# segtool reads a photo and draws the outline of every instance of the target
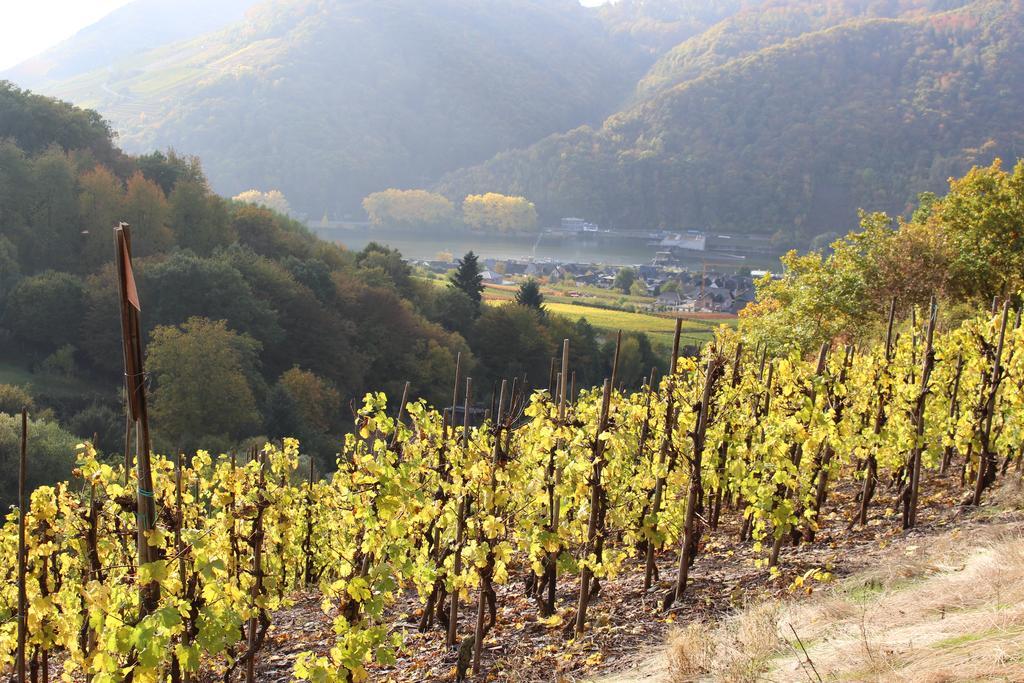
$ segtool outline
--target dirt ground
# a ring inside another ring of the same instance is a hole
[[[526,569],[513,567],[510,584],[498,587],[498,620],[485,642],[483,670],[476,680],[524,683],[600,679],[619,682],[663,679],[667,668],[661,656],[667,638],[689,624],[720,624],[749,608],[770,601],[796,605],[847,576],[889,565],[893,557],[922,552],[936,536],[958,528],[965,539],[982,528],[1018,514],[990,504],[974,510],[949,503],[962,498],[957,478],[933,476],[924,481],[918,528],[902,532],[893,492],[880,487],[868,526],[848,528],[856,506],[854,485],[839,486],[826,506],[815,543],[783,547],[779,573],[775,577],[754,562],[768,552],[755,553],[750,543],[737,542],[739,513],[725,510],[718,532],[711,532],[691,572],[691,581],[682,600],[668,612],[660,611],[661,598],[675,580],[676,553],[668,552],[659,557],[660,581],[648,592],[643,591],[643,558],[631,560],[619,576],[605,583],[588,613],[589,629],[583,636],[570,640],[564,631],[575,610],[579,581],[559,581],[558,602],[560,619],[543,620],[522,587]],[[305,649],[324,654],[332,647],[331,615],[322,613],[318,594],[298,595],[294,606],[275,615],[259,665],[260,681],[288,681],[295,657]],[[393,667],[372,667],[370,680],[402,682],[455,680],[457,653],[444,648],[444,634],[439,628],[422,634],[415,628],[420,605],[415,593],[406,594],[391,610],[391,629],[405,633],[405,646]],[[469,633],[476,610],[464,606],[461,612],[460,639]],[[816,570],[829,572],[831,579],[824,582],[812,578]]]

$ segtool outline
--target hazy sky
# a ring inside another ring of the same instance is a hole
[[[0,24],[0,70],[10,67],[69,37],[82,28],[96,21],[117,7],[127,4],[131,0],[1,0],[3,20]]]
[[[3,18],[0,22],[0,71],[8,68],[69,37],[82,28],[96,21],[117,7],[127,4],[131,0],[0,0]],[[582,4],[589,6],[602,4],[608,0],[581,0]]]

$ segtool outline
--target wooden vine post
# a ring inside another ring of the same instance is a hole
[[[312,542],[314,523],[314,512],[313,489],[315,478],[314,458],[310,456],[308,475],[306,486],[305,507],[305,532],[303,543],[304,564],[303,573],[303,582],[305,586],[310,587],[314,584],[314,559],[312,549]]]
[[[809,525],[804,538],[809,542],[813,542],[816,531],[816,524],[827,496],[830,464],[835,454],[835,447],[831,440],[826,440],[821,449],[821,457],[815,462],[816,470],[815,475],[812,479],[816,487],[813,507],[815,524]],[[832,418],[832,424],[837,427],[841,422],[843,414],[848,403],[848,397],[836,395],[836,385],[830,383],[827,389],[833,411]],[[838,386],[845,386],[848,374],[854,355],[854,349],[852,345],[847,345],[838,380]]]
[[[665,468],[669,456],[669,451],[673,448],[672,437],[675,425],[674,413],[674,393],[676,372],[682,323],[682,319],[677,317],[670,366],[666,384],[665,409],[665,421],[658,461],[659,468]],[[657,517],[660,511],[662,497],[668,474],[660,471],[656,480],[649,514],[654,518],[647,540],[645,563],[644,590],[650,589],[656,569],[655,558],[656,545],[655,538],[658,530]],[[647,528],[647,523],[645,519],[643,523]]]
[[[465,524],[468,511],[468,493],[464,492],[459,502],[458,515],[456,526],[456,544],[454,552],[453,571],[453,576],[458,577],[462,571],[462,549],[465,539]],[[446,640],[446,646],[450,648],[454,647],[457,639],[459,604],[459,590],[453,586]],[[467,378],[464,402],[464,417],[462,443],[464,453],[468,453],[469,443],[470,415],[472,384],[472,378]]]
[[[612,391],[614,391],[617,385],[616,385],[620,360],[620,356],[622,340],[622,332],[621,329],[617,332],[617,335],[613,359],[610,382]]]
[[[494,442],[492,453],[489,494],[484,494],[484,500],[478,501],[486,507],[487,513],[493,513],[495,502],[495,491],[497,484],[497,470],[500,465],[501,457],[501,435],[505,414],[506,393],[508,384],[506,380],[502,380],[496,418],[494,422]],[[473,658],[472,671],[474,676],[479,675],[483,642],[485,635],[485,615],[488,591],[492,590],[490,586],[490,576],[482,575],[480,581],[477,615],[473,644]],[[481,529],[479,541],[488,543],[489,547],[487,565],[484,571],[488,572],[493,568],[494,544],[497,539],[486,537]]]
[[[181,534],[183,518],[182,483],[182,462],[180,450],[176,453],[175,464],[175,479],[174,542],[175,554],[178,559],[179,580],[183,598],[186,588],[186,583],[184,551]],[[171,661],[171,683],[181,683],[182,673],[179,659],[175,655]]]
[[[726,467],[728,454],[729,437],[725,436],[719,446],[718,454],[717,471],[718,480],[714,495],[710,526],[711,530],[717,530],[726,485],[727,471]],[[743,348],[743,343],[739,342],[736,347],[731,380],[731,386],[734,390],[739,384],[741,379],[741,372]]]
[[[27,610],[28,606],[26,587],[27,562],[26,531],[27,495],[26,490],[27,462],[27,408],[21,411],[21,432],[18,486],[18,557],[17,561],[18,581],[18,609],[16,667],[17,683],[26,683]]]
[[[947,436],[949,443],[944,449],[940,470],[940,475],[946,475],[955,453],[953,441],[956,429],[956,422],[960,416],[959,399],[959,390],[964,364],[964,358],[962,352],[958,357],[954,377],[950,391],[949,406],[947,417]]]
[[[868,511],[877,483],[877,459],[873,450],[867,457],[864,467],[865,476],[858,515],[855,521],[863,526],[867,524]],[[881,373],[888,373],[893,351],[893,333],[896,299],[892,298],[888,318],[886,338],[884,353],[884,363]],[[879,387],[878,406],[874,423],[873,431],[875,438],[880,435],[887,420],[886,412],[888,392]],[[881,380],[881,375],[877,378]]]
[[[262,599],[264,586],[263,549],[265,536],[264,525],[265,512],[270,503],[265,494],[266,488],[266,472],[267,462],[265,453],[260,453],[259,458],[259,472],[256,510],[249,542],[253,555],[252,560],[252,569],[253,583],[250,595],[254,612],[249,618],[247,626],[247,647],[245,655],[245,683],[256,683],[255,671],[256,654],[262,645],[263,637],[268,623],[264,608],[260,603]],[[256,633],[259,626],[260,632]]]
[[[774,361],[769,363],[767,357],[767,344],[762,352],[757,378],[759,382],[764,381],[764,391],[756,393],[753,399],[753,413],[755,420],[755,425],[759,425],[762,419],[767,418],[771,410],[775,365]],[[751,541],[753,531],[753,514],[748,514],[745,510],[739,534],[739,542]],[[745,445],[746,451],[750,453],[753,443],[754,436],[752,432],[747,435]],[[767,377],[765,377],[765,369],[767,363]]]
[[[604,488],[601,482],[604,459],[605,442],[601,437],[608,428],[609,410],[612,387],[611,381],[606,379],[603,386],[601,411],[592,449],[592,468],[590,482],[590,509],[586,541],[582,550],[581,557],[583,564],[575,625],[575,632],[578,636],[584,632],[593,572],[590,562],[590,556],[593,551],[599,563],[600,559],[595,552],[600,537],[604,535],[602,508],[606,504]]]
[[[146,396],[143,345],[140,324],[141,307],[132,266],[130,229],[127,223],[121,223],[114,228],[116,270],[118,278],[126,391],[129,417],[135,423],[136,443],[137,492],[137,548],[139,565],[147,564],[156,559],[154,549],[150,546],[148,537],[155,528],[156,513],[150,455],[150,437]],[[139,583],[141,615],[146,615],[155,610],[159,599],[159,583]]]
[[[704,385],[696,424],[691,436],[693,443],[693,452],[690,459],[689,484],[682,543],[680,550],[676,584],[665,596],[663,609],[667,609],[682,596],[687,584],[689,568],[695,557],[700,534],[696,522],[699,507],[702,503],[702,459],[705,443],[710,411],[710,405],[721,369],[721,365],[713,350],[707,362]]]
[[[999,335],[994,357],[990,379],[988,383],[988,393],[983,405],[982,418],[979,422],[981,451],[979,455],[979,462],[975,488],[971,501],[974,506],[980,505],[982,495],[985,489],[994,482],[997,471],[996,454],[991,442],[991,435],[997,395],[1003,378],[1002,358],[1009,311],[1009,298],[1003,305]]]
[[[558,444],[550,453],[547,475],[548,483],[549,533],[557,535],[560,522],[560,499],[558,491],[562,476],[561,466],[556,463],[556,452],[562,444]],[[559,548],[548,554],[545,572],[545,583],[547,595],[542,604],[542,612],[547,616],[554,614],[556,601],[557,563],[561,548],[559,543]],[[565,425],[566,413],[567,387],[569,375],[569,339],[563,339],[560,379],[558,381],[558,424],[560,428]]]
[[[904,497],[904,506],[902,523],[905,530],[915,527],[919,494],[925,421],[925,409],[927,398],[930,393],[930,380],[935,360],[933,344],[937,315],[937,305],[934,295],[929,304],[929,321],[926,336],[919,390],[914,408],[913,417],[916,439],[911,453],[909,487]]]

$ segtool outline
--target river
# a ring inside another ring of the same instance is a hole
[[[483,258],[529,260],[548,260],[565,263],[590,263],[612,265],[641,265],[650,263],[660,249],[643,239],[601,234],[578,234],[568,235],[545,233],[534,235],[503,235],[468,233],[430,234],[365,226],[336,228],[327,228],[311,225],[311,229],[323,239],[341,244],[351,250],[357,251],[374,241],[399,250],[405,258],[415,260],[436,260],[439,253],[447,252],[457,257],[471,250]],[[769,255],[742,258],[732,257],[714,252],[693,252],[692,257],[684,257],[680,264],[692,269],[701,267],[704,262],[728,270],[732,268],[761,268],[778,266],[778,259]]]

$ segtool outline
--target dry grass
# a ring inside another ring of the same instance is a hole
[[[937,683],[948,681],[1024,681],[1024,528],[1002,525],[967,535],[955,532],[934,538],[927,550],[911,545],[884,566],[845,581],[835,589],[812,600],[791,604],[763,603],[743,611],[715,625],[696,623],[676,631],[668,644],[668,681],[687,681],[907,681]]]
[[[806,662],[808,655],[817,671],[805,676],[810,680],[906,681],[1002,680],[1024,681],[1024,535],[1019,525],[1003,525],[968,535],[954,532],[937,538],[927,550],[909,546],[904,557],[896,557],[890,565],[848,583],[829,598],[791,606],[780,614],[779,625],[794,625],[807,647],[807,656],[794,654],[774,663],[765,680],[792,680],[810,668]]]
[[[777,620],[780,607],[774,603],[762,603],[742,611],[711,627],[702,623],[691,624],[672,635],[668,647],[668,667],[671,681],[688,681],[706,678],[739,683],[758,680],[761,673],[782,644],[777,634]]]
[[[715,623],[692,623],[674,632],[663,654],[653,657],[629,674],[605,678],[606,683],[633,681],[718,681],[727,682],[909,681],[931,683],[954,681],[1024,681],[1024,525],[1014,513],[1000,520],[1003,513],[1024,508],[1024,486],[1017,480],[992,493],[989,503],[972,517],[989,523],[968,523],[950,531],[906,537],[881,553],[876,565],[804,600],[760,603]]]

